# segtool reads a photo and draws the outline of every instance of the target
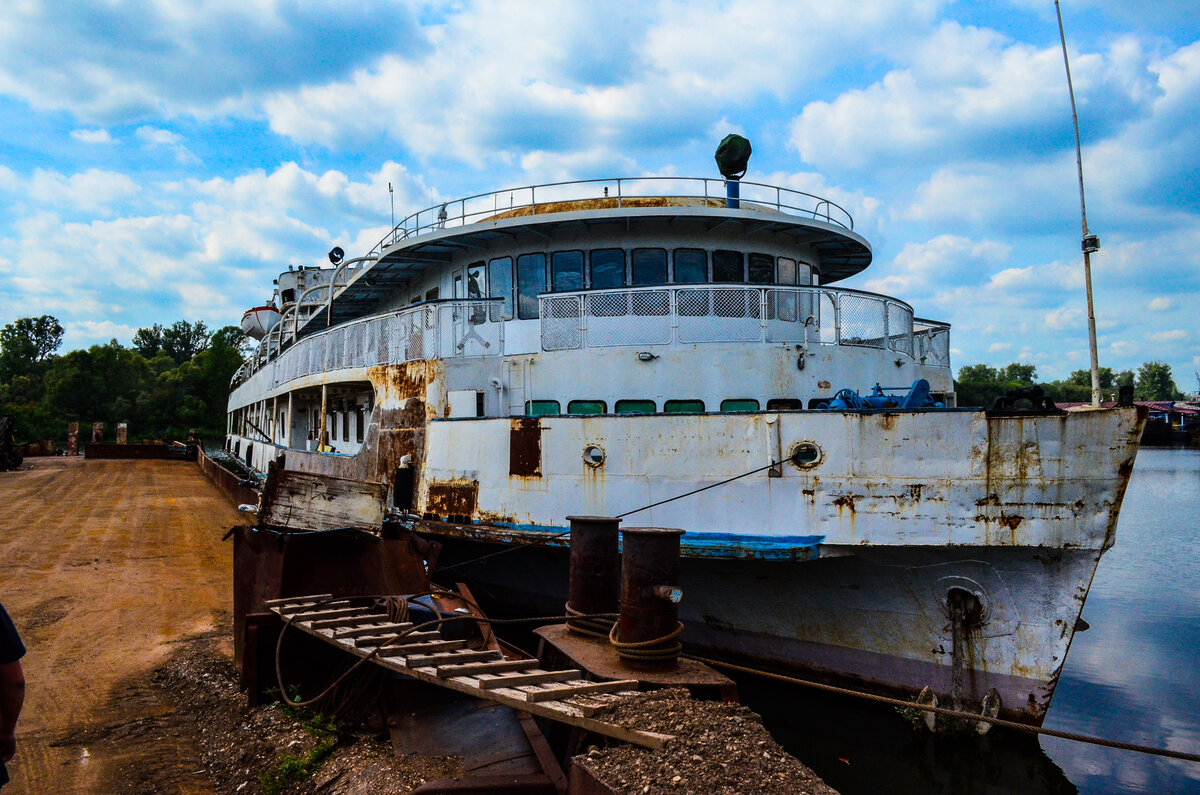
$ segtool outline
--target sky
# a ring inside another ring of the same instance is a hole
[[[182,318],[220,328],[271,296],[271,280],[289,265],[321,265],[333,244],[362,255],[387,233],[394,199],[396,219],[451,198],[549,181],[649,175],[718,176],[712,154],[725,133],[743,133],[755,147],[746,178],[826,196],[848,209],[875,251],[872,267],[842,284],[892,295],[912,304],[918,316],[952,323],[952,364],[1024,362],[1049,381],[1088,366],[1079,198],[1069,100],[1053,0],[732,0],[728,2],[417,2],[226,0],[9,0],[0,19],[0,325],[24,316],[55,315],[66,329],[62,352],[115,339],[128,346],[137,328]],[[1081,128],[1089,226],[1103,246],[1092,258],[1100,364],[1121,371],[1155,359],[1170,363],[1180,388],[1193,391],[1200,366],[1200,8],[1194,0],[1064,0],[1063,8]]]

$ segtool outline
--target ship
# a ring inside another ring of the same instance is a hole
[[[386,496],[387,512],[442,546],[437,568],[469,584],[488,609],[547,615],[561,614],[567,594],[568,515],[622,517],[623,525],[682,528],[682,641],[689,652],[877,693],[935,698],[1035,725],[1045,717],[1101,556],[1112,544],[1144,417],[1132,406],[1062,410],[1033,389],[979,408],[956,406],[948,323],[918,317],[903,299],[840,285],[872,265],[872,249],[847,210],[826,197],[743,179],[722,169],[722,176],[614,178],[524,186],[443,202],[405,217],[364,255],[330,251],[330,266],[282,272],[273,301],[280,313],[231,385],[225,447],[255,472],[276,468],[374,485]]]

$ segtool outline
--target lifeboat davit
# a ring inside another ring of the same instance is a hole
[[[280,320],[282,314],[273,306],[265,305],[252,308],[246,311],[241,321],[241,328],[251,339],[262,340]]]

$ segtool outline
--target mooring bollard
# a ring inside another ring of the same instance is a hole
[[[597,637],[607,637],[613,624],[613,619],[579,617],[600,613],[616,613],[619,607],[620,563],[618,548],[618,536],[619,518],[588,516],[569,516],[570,528],[570,549],[569,598],[566,606],[567,614],[573,616],[567,620],[567,627],[575,633]]]
[[[680,538],[685,531],[675,528],[636,527],[622,529],[622,551],[620,619],[610,638],[622,659],[631,665],[650,668],[667,668],[676,666],[681,648],[678,640],[683,628],[678,618],[678,605],[682,598],[682,591],[678,588],[680,557]]]

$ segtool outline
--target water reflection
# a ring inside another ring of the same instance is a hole
[[[1076,635],[1045,726],[1181,751],[1200,752],[1200,508],[1200,451],[1145,449],[1140,452],[1122,510],[1115,547],[1102,558],[1084,613],[1092,629]],[[744,701],[762,714],[779,741],[842,793],[1080,793],[1087,795],[1200,792],[1200,764],[1053,739],[995,732],[984,739],[937,737],[915,732],[893,710],[859,701],[797,689],[786,691],[747,678],[739,682]]]

